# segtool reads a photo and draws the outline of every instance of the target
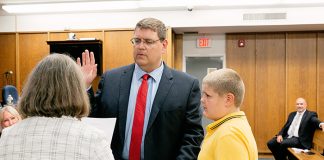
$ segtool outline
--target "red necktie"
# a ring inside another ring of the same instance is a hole
[[[129,159],[132,160],[140,160],[141,152],[141,146],[143,131],[144,121],[147,95],[148,85],[147,81],[150,75],[146,74],[142,76],[142,83],[140,87],[139,88],[137,96],[135,110],[133,122],[131,140],[129,154]]]

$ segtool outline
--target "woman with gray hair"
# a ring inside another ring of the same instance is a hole
[[[89,102],[84,81],[79,66],[68,56],[61,54],[50,54],[41,61],[33,70],[28,79],[26,84],[23,89],[22,94],[18,103],[18,108],[21,114],[24,119],[19,123],[5,130],[0,141],[0,159],[55,159],[59,160],[64,159],[74,160],[90,159],[94,159],[98,160],[103,159],[113,159],[108,139],[102,132],[92,127],[87,125],[80,121],[81,118],[89,115]]]
[[[10,105],[5,105],[2,109],[1,107],[0,114],[0,118],[1,126],[0,131],[1,133],[2,129],[6,128],[13,125],[14,124],[20,121],[21,121],[21,117],[17,110],[12,106]]]

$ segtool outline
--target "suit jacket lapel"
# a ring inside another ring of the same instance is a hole
[[[307,109],[305,112],[306,113],[304,113],[300,123],[299,130],[300,132],[301,130],[301,129],[304,125],[306,122],[306,120],[304,120],[308,117],[308,113],[309,113]],[[300,133],[299,134],[300,136]]]
[[[160,109],[163,104],[168,93],[173,83],[173,76],[170,69],[165,65],[161,79],[156,95],[154,100],[153,103],[151,112],[147,128],[147,132],[149,131],[152,126],[153,122],[154,122],[157,115]]]
[[[289,123],[288,128],[292,123],[293,122],[295,115],[296,117],[297,112],[293,112],[295,113],[290,117],[289,118]]]
[[[118,117],[119,121],[118,126],[119,124],[119,133],[122,133],[120,134],[119,134],[122,141],[122,144],[124,144],[125,136],[125,131],[127,115],[127,111],[129,99],[132,77],[135,64],[131,65],[124,70],[120,77],[119,90],[120,90],[119,103],[119,112]],[[112,82],[107,82],[110,83]]]

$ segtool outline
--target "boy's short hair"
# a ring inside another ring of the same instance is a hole
[[[203,80],[202,84],[207,86],[213,89],[214,92],[219,94],[221,96],[228,93],[232,93],[234,96],[234,102],[236,107],[240,107],[243,101],[245,92],[245,87],[243,82],[241,78],[238,73],[231,69],[225,68],[224,69],[220,69],[212,72],[206,75]]]

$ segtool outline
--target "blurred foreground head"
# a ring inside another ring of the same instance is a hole
[[[20,121],[21,119],[21,117],[18,112],[13,106],[9,105],[5,105],[2,109],[1,107],[0,113],[0,117],[1,127],[2,129],[10,126]]]

